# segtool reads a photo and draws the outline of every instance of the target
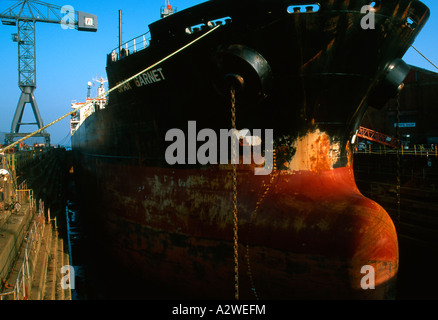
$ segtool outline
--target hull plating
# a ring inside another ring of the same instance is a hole
[[[179,31],[202,20],[230,16],[233,22],[153,70],[155,81],[136,79],[111,95],[108,107],[91,115],[72,137],[73,148],[77,151],[77,171],[83,199],[108,246],[133,273],[154,282],[162,289],[162,297],[207,298],[232,298],[234,289],[232,175],[230,165],[169,165],[164,158],[166,148],[165,133],[172,128],[186,130],[188,121],[195,120],[199,128],[230,129],[230,95],[224,88],[224,77],[231,72],[245,80],[237,99],[237,128],[274,129],[275,169],[267,176],[254,176],[254,165],[238,164],[239,260],[242,298],[393,298],[398,267],[397,237],[392,221],[382,207],[361,195],[356,186],[352,170],[352,141],[370,96],[376,96],[380,85],[385,85],[391,63],[403,55],[427,18],[429,10],[417,1],[377,2],[376,30],[361,30],[361,9],[368,1],[326,1],[315,14],[289,14],[286,1],[260,1],[252,2],[212,1],[162,20],[150,26],[152,36],[151,47],[116,62],[109,62],[107,69],[111,86],[142,70],[195,37]],[[373,266],[375,288],[366,290],[368,284],[363,282],[368,275],[363,266]],[[415,30],[405,24],[407,17],[414,17],[417,24]],[[253,61],[262,62],[260,69]]]

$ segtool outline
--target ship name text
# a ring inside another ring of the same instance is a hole
[[[166,80],[166,78],[161,67],[156,69],[147,72],[145,72],[137,76],[134,80],[136,87],[141,87],[160,82]],[[119,93],[122,93],[127,91],[132,90],[132,86],[130,82],[126,82],[126,83],[119,87],[118,89]],[[119,86],[120,82],[116,84]]]
[[[158,68],[141,74],[134,79],[135,83],[137,87],[140,87],[151,84],[166,80],[166,79],[163,73],[162,68]]]

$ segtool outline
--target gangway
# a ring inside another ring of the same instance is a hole
[[[387,135],[364,127],[359,127],[357,134],[357,137],[359,137],[381,144],[394,148],[398,148],[398,142],[396,138]]]

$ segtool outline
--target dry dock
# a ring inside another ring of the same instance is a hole
[[[399,268],[397,286],[397,299],[438,299],[438,281],[435,275],[438,257],[438,156],[435,151],[419,153],[405,151],[397,157],[395,153],[381,153],[378,149],[371,153],[365,152],[355,155],[354,161],[356,182],[361,192],[383,206],[391,216],[397,229],[399,246]],[[397,177],[399,177],[400,187],[397,191]],[[399,198],[400,206],[396,205]]]
[[[24,157],[12,159],[11,155],[4,156],[3,166],[24,175],[32,186],[38,186],[39,190],[34,192],[24,183],[15,187],[11,181],[23,181],[23,176],[19,179],[13,174],[15,180],[0,181],[3,191],[3,201],[0,205],[0,276],[1,282],[0,300],[24,299],[37,300],[72,300],[72,290],[62,289],[61,285],[66,275],[61,272],[63,266],[69,265],[68,240],[62,230],[62,216],[50,212],[48,202],[52,208],[63,205],[67,187],[66,182],[71,164],[66,152],[61,150],[48,150],[41,154],[27,153]],[[383,206],[391,216],[397,228],[399,244],[400,260],[397,288],[397,299],[438,299],[436,288],[438,284],[434,269],[438,259],[438,160],[437,154],[403,154],[398,159],[395,154],[374,152],[355,155],[354,164],[355,178],[360,191]],[[8,200],[15,194],[20,205],[18,211],[16,207],[8,208]],[[93,292],[100,289],[92,287],[93,295],[101,299],[103,292]],[[27,169],[23,166],[17,165],[18,161],[27,164]],[[397,176],[400,180],[400,188],[397,192]],[[93,282],[99,283],[99,278],[93,278]],[[400,208],[396,205],[399,196]],[[51,172],[44,175],[39,172]]]
[[[0,300],[71,300],[71,291],[68,285],[63,290],[61,283],[69,281],[61,271],[64,265],[69,265],[69,254],[64,239],[60,236],[56,219],[50,218],[50,209],[46,208],[43,201],[35,199],[33,190],[28,189],[24,182],[17,187],[16,170],[16,159],[11,155],[3,155],[1,165],[9,173],[2,177],[0,184],[2,194],[0,200]]]

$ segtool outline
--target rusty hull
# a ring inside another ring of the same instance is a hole
[[[109,105],[88,118],[71,138],[77,161],[75,167],[84,207],[99,237],[126,268],[149,283],[144,292],[153,292],[154,297],[171,298],[231,299],[234,295],[232,165],[168,165],[165,160],[165,133],[172,128],[186,129],[188,121],[196,120],[199,128],[229,129],[231,125],[230,98],[224,79],[231,73],[244,80],[237,97],[237,128],[273,129],[277,168],[268,176],[254,176],[254,165],[238,165],[238,188],[240,298],[284,299],[303,298],[339,299],[377,299],[394,297],[399,258],[397,236],[391,219],[381,206],[361,194],[355,184],[352,167],[352,152],[354,137],[371,96],[377,101],[388,101],[390,90],[397,90],[400,83],[393,83],[392,71],[415,38],[429,15],[428,9],[417,0],[376,1],[376,30],[361,29],[361,8],[371,2],[366,0],[341,0],[321,1],[319,12],[293,14],[287,11],[290,1],[274,0],[241,1],[213,0],[150,24],[151,47],[115,62],[109,61],[107,68],[110,87],[130,77],[198,36],[183,32],[189,26],[224,16],[230,16],[233,21],[159,66],[166,80],[140,88],[133,82],[125,89],[111,94]],[[375,269],[375,289],[363,289],[362,267],[369,265]],[[413,17],[417,25],[408,26],[407,17]]]
[[[398,244],[394,225],[385,210],[378,204],[362,195],[356,187],[351,166],[332,169],[330,161],[306,157],[311,170],[276,170],[269,176],[255,176],[251,166],[239,164],[238,185],[240,291],[243,299],[261,298],[274,299],[302,298],[351,299],[394,298],[398,263]],[[177,170],[166,168],[147,168],[99,163],[93,170],[106,175],[105,184],[100,186],[102,198],[97,212],[106,213],[98,218],[104,230],[102,237],[131,272],[143,279],[153,278],[156,282],[155,297],[167,298],[171,297],[223,299],[231,297],[233,288],[233,257],[232,172],[230,166],[219,166],[196,170]],[[361,288],[362,266],[371,265],[375,271],[375,290],[365,290]],[[312,145],[315,149],[329,148],[326,139],[317,139]]]

